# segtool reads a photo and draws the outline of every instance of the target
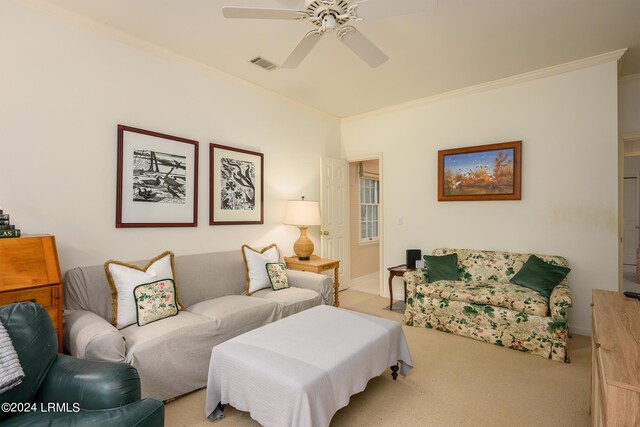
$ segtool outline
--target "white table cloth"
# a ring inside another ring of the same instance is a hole
[[[218,404],[229,404],[239,410],[248,411],[253,419],[265,426],[328,426],[335,412],[348,404],[350,396],[364,390],[368,381],[400,362],[400,375],[406,375],[413,367],[407,343],[400,323],[338,308],[322,305],[305,311],[241,335],[214,347],[211,354],[206,401],[206,416],[213,421],[224,416]]]

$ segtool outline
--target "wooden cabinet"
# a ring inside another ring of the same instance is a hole
[[[52,320],[58,339],[58,349],[62,352],[62,283],[54,236],[24,236],[26,237],[0,239],[0,306],[16,302],[31,301],[42,305],[48,312]]]
[[[626,297],[620,292],[593,290],[592,319],[592,389],[591,403],[592,425],[597,426],[640,426],[640,301]]]

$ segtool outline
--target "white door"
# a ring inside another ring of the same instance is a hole
[[[339,277],[339,284],[341,290],[349,287],[349,265],[348,226],[349,222],[348,205],[348,162],[344,160],[328,158],[321,158],[321,172],[320,176],[322,225],[321,230],[321,257],[340,260]]]
[[[638,201],[638,177],[624,177],[623,199],[623,215],[624,219],[623,234],[623,264],[636,265],[636,251],[639,245],[639,240]]]

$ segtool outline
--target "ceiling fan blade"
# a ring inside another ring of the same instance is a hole
[[[343,26],[339,31],[337,35],[339,40],[343,42],[348,47],[365,62],[371,67],[374,68],[386,62],[389,58],[384,53],[359,31],[355,28],[351,26]]]
[[[367,0],[360,0],[352,2],[352,4],[359,4],[356,10],[357,16],[366,20],[388,17],[428,12],[434,8],[435,4],[433,0],[405,0],[383,1],[375,0],[371,1]]]
[[[304,59],[318,42],[322,36],[317,30],[312,30],[305,34],[305,35],[294,49],[289,55],[281,66],[281,68],[296,68]]]
[[[304,1],[302,0],[275,0],[276,2],[281,4],[283,6],[289,8],[303,8],[304,10]]]
[[[293,20],[301,19],[305,12],[292,9],[282,9],[260,8],[236,7],[223,7],[222,10],[224,18],[251,19],[270,19]]]

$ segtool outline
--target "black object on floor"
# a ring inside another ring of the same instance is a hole
[[[624,294],[626,297],[635,298],[640,300],[640,293],[629,291],[625,291]]]

